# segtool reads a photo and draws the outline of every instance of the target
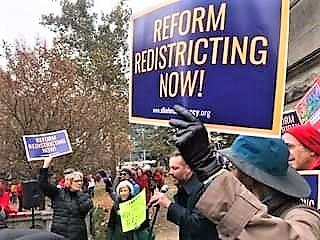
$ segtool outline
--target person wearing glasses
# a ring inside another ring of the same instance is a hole
[[[137,195],[139,193],[141,188],[134,178],[133,174],[131,170],[127,168],[122,168],[119,175],[119,180],[122,181],[126,180],[130,182],[133,186],[133,196]]]
[[[45,158],[43,166],[40,170],[39,183],[41,188],[45,195],[52,199],[53,219],[51,231],[64,237],[69,240],[88,240],[86,223],[85,222],[85,218],[87,214],[93,206],[93,202],[88,194],[81,191],[83,183],[83,173],[76,171],[65,176],[65,184],[64,188],[59,188],[55,185],[48,182],[48,169],[53,158]]]

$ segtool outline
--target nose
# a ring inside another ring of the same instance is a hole
[[[294,160],[294,156],[292,152],[292,151],[289,150],[290,155],[289,153],[289,159],[287,160],[292,161]]]

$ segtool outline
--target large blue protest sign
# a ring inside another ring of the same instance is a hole
[[[319,209],[320,193],[319,185],[320,177],[320,170],[306,170],[304,171],[299,171],[299,172],[305,179],[308,183],[311,189],[311,194],[309,197],[301,200],[307,205]]]
[[[35,160],[39,160],[43,159],[47,157],[55,157],[67,154],[72,152],[72,150],[68,135],[66,130],[57,131],[43,134],[31,135],[27,135],[23,136],[23,140],[28,161]]]
[[[281,122],[283,106],[287,49],[289,9],[289,0],[270,0],[266,1],[248,0],[244,1],[234,0],[225,1],[217,0],[186,0],[182,1],[168,1],[168,3],[133,16],[133,31],[130,90],[129,118],[130,122],[148,124],[167,125],[169,119],[175,116],[172,108],[174,104],[184,105],[206,124],[209,129],[219,131],[257,135],[279,136],[281,131]]]
[[[282,125],[281,134],[283,134],[289,129],[296,126],[301,124],[301,121],[299,117],[297,112],[295,110],[291,110],[283,113],[282,121]]]

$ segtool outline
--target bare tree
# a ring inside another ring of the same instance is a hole
[[[56,166],[58,170],[67,166],[75,167],[88,172],[103,167],[110,166],[110,159],[114,161],[121,156],[121,151],[129,151],[123,146],[128,146],[128,139],[126,135],[125,120],[120,118],[126,110],[113,95],[107,95],[105,91],[84,91],[82,79],[78,74],[78,63],[63,55],[59,48],[48,49],[44,44],[39,43],[32,49],[28,49],[21,44],[17,43],[13,51],[8,45],[5,46],[6,58],[8,62],[7,70],[0,73],[0,82],[1,86],[0,93],[0,162],[6,171],[8,177],[14,177],[21,176],[26,178],[35,173],[31,170],[27,171],[33,164],[27,164],[21,137],[26,134],[42,133],[64,129],[68,131],[72,145],[73,153],[62,160],[57,160]]]

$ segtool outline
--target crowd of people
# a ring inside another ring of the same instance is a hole
[[[133,240],[137,239],[142,240],[147,240],[151,230],[150,226],[149,212],[147,208],[146,210],[147,219],[137,229],[127,232],[123,232],[121,226],[121,222],[119,214],[119,204],[129,200],[141,192],[144,189],[146,193],[146,204],[148,204],[152,195],[156,189],[160,189],[164,184],[164,174],[162,169],[158,168],[153,171],[149,165],[145,165],[143,168],[138,166],[131,166],[125,167],[120,169],[116,178],[113,184],[113,189],[111,190],[107,187],[106,191],[111,194],[114,203],[109,219],[107,226],[107,240]],[[110,186],[109,180],[105,178],[105,174],[101,171],[97,174],[103,178],[106,186]]]
[[[16,203],[23,198],[21,185],[7,185],[0,182],[0,240],[4,239],[9,240],[13,239],[88,240],[86,217],[92,208],[96,183],[102,181],[105,185],[105,190],[111,197],[114,203],[106,224],[107,240],[151,240],[155,237],[152,231],[150,209],[155,206],[165,208],[167,212],[167,220],[179,226],[179,240],[233,239],[248,240],[277,238],[287,240],[313,240],[320,239],[320,214],[318,210],[304,204],[301,199],[310,196],[310,187],[297,170],[313,170],[320,169],[320,132],[309,124],[300,125],[289,129],[281,138],[269,138],[246,136],[238,136],[229,148],[217,151],[210,147],[207,130],[202,123],[183,107],[175,105],[175,110],[181,119],[170,119],[170,124],[176,129],[175,144],[178,149],[169,156],[169,175],[178,189],[173,199],[169,198],[165,193],[160,191],[165,182],[165,174],[162,168],[153,169],[148,165],[143,166],[133,165],[120,168],[113,179],[110,172],[102,169],[86,177],[79,171],[69,168],[64,171],[64,177],[54,184],[49,181],[50,166],[53,159],[46,158],[39,172],[39,185],[44,194],[51,199],[53,214],[51,233],[32,229],[16,230],[6,228],[5,218],[21,209],[12,209],[10,202]],[[119,205],[131,199],[143,190],[146,192],[146,220],[136,229],[126,232],[122,229]]]
[[[23,202],[22,204],[23,198],[22,183],[12,184],[13,183],[8,183],[4,181],[0,181],[0,204],[5,210],[6,208],[6,214],[10,214],[20,212],[23,210]]]
[[[148,218],[140,229],[126,233],[122,233],[120,218],[118,212],[119,203],[129,200],[145,188],[146,195],[146,203],[148,203],[155,190],[161,188],[164,183],[164,173],[162,168],[152,169],[150,165],[140,166],[136,165],[128,166],[119,169],[115,178],[112,178],[110,170],[100,170],[95,174],[85,176],[80,172],[72,168],[68,168],[64,170],[62,178],[53,183],[49,181],[50,172],[49,168],[53,158],[46,158],[42,167],[39,172],[39,185],[41,190],[50,200],[53,211],[53,219],[51,231],[56,234],[53,239],[58,236],[70,240],[88,240],[87,225],[85,219],[93,205],[92,199],[94,195],[96,183],[100,181],[104,182],[106,191],[114,201],[114,205],[111,211],[110,218],[107,225],[108,239],[113,240],[120,239],[133,239],[137,234],[141,237],[144,234],[148,234],[147,230],[150,225]],[[0,204],[1,208],[0,215],[0,229],[6,229],[2,234],[4,239],[13,239],[12,231],[8,231],[6,221],[10,215],[29,210],[23,209],[23,182],[12,186],[0,181]],[[26,228],[25,231],[20,231],[21,234],[16,234],[13,236],[18,237],[24,233],[34,234]]]
[[[179,239],[207,239],[208,235],[204,234],[198,216],[202,216],[212,223],[211,227],[206,227],[206,232],[211,239],[265,240],[275,238],[285,240],[313,240],[320,239],[320,214],[318,210],[302,203],[301,198],[310,196],[310,187],[303,177],[295,169],[317,169],[317,165],[320,155],[320,133],[309,124],[304,125],[291,129],[283,139],[246,136],[238,136],[229,148],[216,153],[210,149],[207,131],[203,124],[186,109],[180,106],[174,106],[179,118],[170,120],[170,124],[177,129],[175,143],[181,154],[180,163],[180,169],[185,161],[187,168],[179,174],[184,181],[179,184],[179,188],[184,196],[184,200],[180,204],[178,199],[174,203],[165,194],[158,192],[151,198],[152,202],[168,209],[167,218],[179,226]],[[190,183],[202,184],[196,197],[190,190]],[[173,174],[177,169],[173,159],[170,168]],[[180,209],[177,214],[173,209]],[[185,205],[192,200],[193,204]],[[198,236],[193,238],[189,236]]]
[[[0,179],[0,206],[3,206],[4,209],[6,209],[6,215],[12,215],[14,214],[28,211],[30,209],[24,209],[23,204],[23,182],[12,183]],[[96,183],[96,179],[93,175],[83,176],[83,182],[82,191],[88,192],[91,197],[95,196],[94,195],[94,191]],[[58,180],[57,187],[60,188],[64,188],[65,177]],[[65,176],[76,170],[69,168],[64,171],[64,176]]]

